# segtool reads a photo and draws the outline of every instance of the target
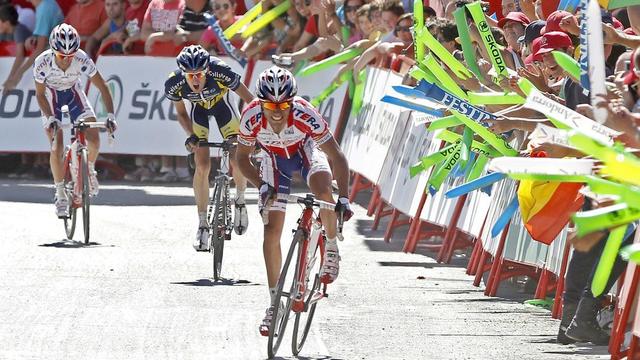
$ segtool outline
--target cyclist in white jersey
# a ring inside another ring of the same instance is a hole
[[[56,216],[61,217],[68,217],[68,200],[64,191],[63,178],[63,140],[62,131],[58,125],[62,118],[62,107],[66,105],[72,122],[78,120],[83,120],[87,122],[96,122],[96,116],[81,87],[80,78],[87,75],[99,90],[108,113],[107,120],[109,131],[114,131],[116,127],[112,97],[105,82],[97,70],[94,62],[84,51],[80,50],[80,38],[77,32],[72,26],[63,23],[57,26],[52,30],[49,41],[50,49],[45,51],[36,58],[33,70],[36,90],[36,97],[42,114],[43,126],[51,144],[57,132],[56,143],[52,148],[50,155],[50,164],[56,189],[55,198]],[[98,185],[94,165],[98,155],[99,145],[99,129],[90,129],[85,133],[88,145],[90,174],[89,179],[91,194],[96,196],[98,192]]]

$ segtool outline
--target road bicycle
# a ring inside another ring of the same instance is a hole
[[[64,224],[67,239],[72,240],[75,232],[77,217],[77,209],[82,207],[82,212],[84,239],[84,244],[89,244],[90,234],[90,196],[89,169],[88,150],[85,133],[89,129],[96,128],[109,129],[108,122],[87,122],[83,119],[81,119],[69,124],[60,124],[56,122],[53,129],[52,147],[56,145],[58,129],[71,129],[71,143],[65,147],[63,158],[64,190],[69,200],[68,211],[68,216],[62,217]],[[113,134],[110,132],[110,141],[113,141]]]
[[[222,152],[218,174],[215,178],[207,210],[207,221],[209,228],[209,242],[208,247],[213,259],[213,276],[215,281],[222,280],[221,272],[224,250],[224,244],[225,240],[230,240],[233,231],[234,225],[232,218],[230,194],[229,190],[231,178],[229,174],[230,157],[229,159],[230,150],[238,143],[231,141],[227,141],[219,143],[203,141],[199,141],[197,145],[199,147],[219,148]],[[189,154],[188,158],[190,166],[195,169],[195,165],[193,154]]]
[[[304,196],[278,194],[277,199],[285,200],[302,205],[303,211],[297,222],[298,226],[293,231],[293,239],[284,262],[276,288],[276,293],[272,305],[274,307],[273,320],[268,333],[268,355],[270,359],[274,357],[283,339],[288,321],[292,311],[295,317],[292,338],[292,353],[297,356],[301,350],[307,338],[315,312],[318,301],[327,296],[327,284],[320,282],[320,272],[322,265],[326,238],[320,218],[315,209],[321,209],[334,210],[335,204],[317,200],[311,193]],[[338,237],[342,239],[343,214],[338,214]]]

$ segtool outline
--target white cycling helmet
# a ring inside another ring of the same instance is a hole
[[[75,53],[80,47],[80,37],[78,33],[74,27],[65,23],[62,23],[54,28],[50,34],[49,43],[51,49],[57,52],[67,55]]]
[[[291,72],[277,66],[272,66],[272,67],[262,72],[259,76],[256,83],[256,95],[260,100],[276,102],[283,102],[292,99],[297,93],[297,86],[295,78]]]

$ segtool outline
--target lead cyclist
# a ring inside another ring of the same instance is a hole
[[[249,181],[260,189],[259,207],[261,212],[268,206],[268,221],[265,225],[263,248],[270,296],[273,304],[282,261],[280,243],[285,217],[286,201],[275,199],[278,193],[290,194],[291,179],[294,172],[300,172],[317,199],[334,203],[332,184],[333,176],[329,161],[333,164],[339,197],[334,211],[320,209],[320,216],[327,235],[323,264],[321,270],[321,282],[327,284],[337,280],[340,260],[337,243],[337,221],[336,212],[343,213],[345,222],[353,215],[348,200],[349,170],[347,160],[333,136],[327,123],[313,106],[297,94],[297,86],[293,75],[287,70],[274,66],[260,73],[256,85],[257,99],[248,105],[241,118],[239,142],[236,157],[240,169]],[[259,329],[262,336],[267,336],[272,322],[274,308],[271,304]],[[264,150],[259,170],[252,165],[250,157],[256,143]]]
[[[74,27],[64,23],[55,27],[50,34],[49,43],[50,49],[45,51],[36,58],[33,69],[36,91],[36,98],[41,111],[43,124],[47,137],[52,145],[50,155],[50,164],[55,186],[55,212],[58,217],[68,217],[68,199],[64,189],[63,146],[63,140],[62,131],[59,125],[62,119],[62,107],[66,105],[72,122],[80,120],[87,122],[96,122],[95,113],[81,87],[80,77],[88,75],[92,84],[98,88],[107,111],[107,127],[110,132],[114,132],[117,126],[115,119],[113,101],[107,86],[92,60],[80,47],[80,37]],[[86,136],[88,147],[90,192],[93,197],[98,194],[99,186],[96,175],[95,166],[100,144],[99,129],[87,129]],[[55,137],[56,143],[52,144]]]

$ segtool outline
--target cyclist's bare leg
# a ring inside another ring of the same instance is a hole
[[[284,224],[285,216],[285,212],[279,211],[269,211],[269,224],[264,226],[264,239],[263,248],[268,280],[268,285],[270,289],[276,287],[280,273],[282,259],[281,258],[280,240]]]
[[[52,146],[49,159],[51,170],[53,177],[54,183],[59,183],[63,181],[64,174],[63,151],[63,133],[61,128],[57,130],[56,142],[55,147]],[[52,144],[53,138],[53,129],[46,129],[45,131],[48,138],[50,144]]]
[[[88,154],[89,162],[94,164],[98,156],[100,144],[99,129],[95,128],[93,129],[89,129],[85,132],[86,136],[87,144],[89,152]],[[84,119],[85,122],[96,122],[96,118],[92,117]]]
[[[239,169],[236,159],[235,152],[235,147],[230,150],[230,156],[229,154],[231,164],[234,170],[233,173],[233,177],[235,184],[236,190],[236,194],[240,193],[244,194],[247,186],[247,180]]]
[[[209,148],[205,147],[197,147],[194,152],[194,157],[196,166],[193,181],[193,189],[198,213],[206,213],[209,200],[209,176],[211,164]]]
[[[332,176],[329,172],[321,171],[311,175],[309,178],[309,186],[316,198],[327,202],[334,203],[332,184]],[[335,239],[337,234],[337,219],[334,211],[324,209],[320,211],[320,215],[326,234],[329,239]]]

